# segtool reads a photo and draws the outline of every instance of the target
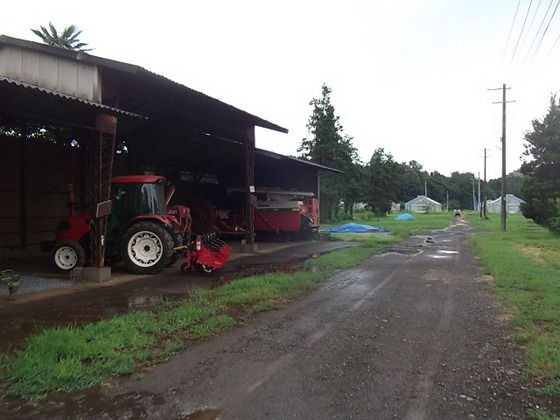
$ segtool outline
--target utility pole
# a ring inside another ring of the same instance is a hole
[[[495,104],[502,104],[502,135],[501,139],[502,147],[502,173],[501,196],[501,230],[506,232],[507,226],[506,219],[507,215],[506,208],[506,103],[516,102],[514,101],[506,101],[506,90],[511,89],[504,84],[503,83],[502,88],[487,89],[490,90],[502,90],[502,101],[498,102],[492,102]]]
[[[483,175],[484,177],[482,186],[483,190],[482,197],[483,195],[483,205],[481,209],[481,218],[487,219],[487,203],[486,182],[486,174],[487,154],[487,150],[488,149],[484,148],[484,170]]]
[[[480,214],[482,214],[481,195],[481,187],[480,172],[478,172],[478,193],[477,204],[479,208]]]
[[[475,187],[475,179],[474,174],[471,181],[472,183],[472,195],[473,207],[473,211],[476,211],[476,204]]]

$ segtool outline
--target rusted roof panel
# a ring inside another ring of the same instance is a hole
[[[16,86],[50,95],[79,102],[86,105],[99,109],[112,114],[123,115],[139,118],[146,118],[146,117],[130,112],[105,105],[92,101],[51,90],[26,83],[14,80],[1,76],[0,77],[0,84],[7,84]]]

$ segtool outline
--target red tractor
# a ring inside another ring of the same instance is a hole
[[[166,206],[170,198],[165,196],[166,179],[162,176],[148,175],[118,176],[112,179],[111,189],[112,211],[109,219],[105,241],[106,256],[113,260],[123,260],[128,269],[135,273],[155,273],[174,262],[174,248],[183,244],[180,223],[176,217],[168,215]],[[57,229],[54,250],[52,255],[55,266],[62,271],[68,271],[85,264],[86,254],[90,248],[90,215],[78,215],[69,217],[60,222]]]

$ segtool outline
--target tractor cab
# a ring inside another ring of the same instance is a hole
[[[129,224],[138,218],[150,215],[167,216],[165,189],[166,180],[164,177],[151,175],[134,175],[132,176],[123,176],[113,178],[111,186],[111,213],[109,219],[108,229],[107,233],[108,237],[108,244],[113,243],[121,237],[123,232],[127,229]]]
[[[136,273],[155,273],[174,261],[174,247],[182,245],[181,234],[181,226],[176,217],[167,215],[167,204],[170,198],[165,196],[166,178],[154,175],[132,175],[113,178],[111,188],[111,203],[112,209],[109,219],[106,240],[106,256],[116,260],[122,259],[129,270]],[[56,234],[53,262],[57,268],[63,271],[69,271],[85,262],[90,241],[89,216],[79,215],[67,218],[59,224]]]

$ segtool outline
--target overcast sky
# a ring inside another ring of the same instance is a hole
[[[508,172],[520,166],[524,133],[531,129],[531,120],[545,116],[551,95],[560,89],[560,41],[560,10],[550,19],[560,0],[317,0],[265,1],[261,0],[151,1],[38,1],[20,0],[4,3],[0,21],[0,33],[29,40],[39,40],[30,30],[51,21],[58,29],[74,23],[83,32],[80,39],[94,48],[92,54],[141,66],[289,129],[288,135],[265,130],[257,130],[257,147],[295,156],[302,138],[308,136],[306,124],[311,111],[310,99],[320,96],[322,83],[326,83],[333,91],[331,99],[346,134],[352,137],[362,160],[367,163],[376,148],[382,147],[399,162],[418,161],[428,172],[437,171],[449,176],[452,171],[483,173],[483,148],[488,148],[488,180],[501,174],[501,105],[491,103],[502,99],[502,92],[486,90],[508,84],[507,99],[517,101],[507,106]]]

